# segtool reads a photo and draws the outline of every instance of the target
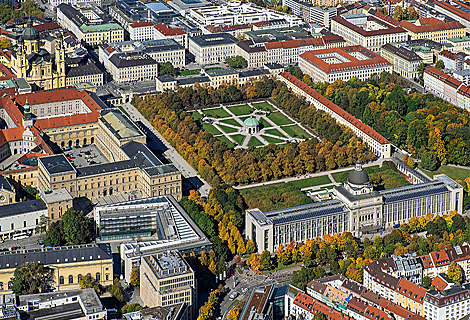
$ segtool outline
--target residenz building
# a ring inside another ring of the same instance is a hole
[[[289,208],[264,213],[258,209],[247,210],[245,220],[247,238],[255,242],[260,253],[266,249],[274,253],[281,244],[287,244],[292,241],[303,241],[328,234],[341,233],[349,230],[355,236],[370,233],[402,223],[406,222],[412,217],[424,216],[428,213],[435,215],[447,213],[454,210],[462,214],[463,206],[463,188],[457,183],[445,175],[436,175],[432,181],[402,187],[379,191],[373,190],[367,172],[363,170],[362,164],[358,161],[355,168],[349,173],[347,181],[341,186],[335,187],[330,194],[330,200]]]

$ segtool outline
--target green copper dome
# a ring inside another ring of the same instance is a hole
[[[39,35],[38,31],[34,28],[32,24],[32,20],[28,20],[27,25],[27,27],[23,30],[22,35],[23,39],[26,40],[34,40],[39,39]]]
[[[254,118],[251,117],[244,120],[245,127],[246,126],[251,127],[258,126],[259,124],[258,120]]]

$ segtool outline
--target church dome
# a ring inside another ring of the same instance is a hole
[[[250,127],[254,127],[259,125],[259,123],[257,119],[251,117],[244,120],[244,122],[245,126]]]
[[[34,28],[32,24],[32,20],[28,20],[27,25],[27,27],[23,30],[22,35],[21,35],[24,40],[35,40],[39,39],[39,32]]]
[[[365,185],[369,184],[369,177],[366,171],[364,171],[362,167],[362,163],[358,160],[356,164],[356,167],[349,173],[348,178],[348,183],[354,185],[358,186]]]

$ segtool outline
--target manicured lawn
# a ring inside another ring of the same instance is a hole
[[[206,123],[203,123],[202,126],[203,130],[207,131],[208,132],[213,135],[217,135],[222,133],[218,131],[215,127],[210,124]]]
[[[194,113],[193,111],[191,115],[194,120],[198,120],[202,118],[202,116],[199,112],[195,111]]]
[[[226,126],[224,126],[220,124],[218,126],[226,133],[233,133],[238,131],[238,129]]]
[[[334,173],[331,174],[336,182],[342,183],[346,181],[348,176],[350,172],[350,170],[347,171]],[[369,173],[370,173],[370,170],[375,170],[379,168],[379,166],[375,166],[371,167],[364,168],[365,171]],[[352,167],[351,170],[353,170]]]
[[[304,179],[300,179],[295,181],[288,182],[302,189],[303,188],[322,185],[331,183],[331,181],[327,175],[323,175],[323,176],[316,177]]]
[[[284,131],[292,137],[304,139],[307,139],[311,137],[307,132],[300,127],[296,125],[292,125],[290,126],[285,126],[281,127]]]
[[[219,136],[216,138],[222,141],[225,141],[227,144],[229,148],[233,148],[234,146],[234,145],[228,138],[223,135]]]
[[[225,111],[225,110],[221,108],[218,108],[214,109],[202,110],[205,115],[217,118],[223,118],[230,117],[230,114]]]
[[[240,134],[234,134],[236,135],[231,135],[232,140],[233,139],[240,145],[242,144],[245,138],[245,136]]]
[[[444,165],[441,165],[439,169],[435,171],[431,171],[425,170],[421,168],[421,170],[427,174],[431,179],[433,175],[440,174],[445,174],[451,178],[455,180],[465,180],[465,179],[470,177],[470,170],[461,168],[452,167]]]
[[[258,102],[256,103],[252,103],[253,106],[257,109],[263,110],[266,111],[272,111],[276,110],[275,108],[271,106],[268,102]]]
[[[207,71],[212,70],[224,69],[220,67],[213,67],[212,68],[208,68],[204,69]]]
[[[228,107],[228,108],[233,114],[238,116],[243,115],[248,115],[252,113],[253,109],[249,106],[245,104],[246,105],[241,105],[232,107]]]
[[[280,209],[311,203],[311,199],[304,194],[298,187],[288,183],[281,183],[277,184],[260,187],[244,189],[240,190],[240,193],[244,199],[249,209],[258,208],[264,212],[274,210]]]
[[[230,124],[236,126],[241,127],[241,124],[234,119],[232,118],[228,119],[225,119],[220,121],[220,122]]]
[[[291,121],[285,116],[281,113],[279,112],[274,112],[269,115],[268,116],[269,119],[278,125],[281,125],[292,124],[292,121]]]
[[[285,137],[281,132],[276,129],[269,129],[265,131],[265,132],[269,134],[274,135],[285,138]]]
[[[259,123],[260,123],[262,127],[261,129],[264,128],[268,128],[272,126],[262,117],[261,116]]]
[[[263,138],[269,143],[275,143],[286,142],[283,140],[279,139],[268,136],[266,136],[262,135]]]
[[[264,144],[255,137],[251,137],[250,142],[249,140],[248,146],[261,146]]]
[[[368,167],[363,169],[369,174],[370,181],[374,189],[378,190],[389,189],[402,186],[408,185],[410,184],[403,174],[400,173],[393,165],[389,167],[385,161],[383,167],[376,166]],[[342,182],[346,181],[350,170],[343,172],[337,173],[333,173],[332,175],[336,182]]]
[[[184,70],[180,72],[180,76],[193,75],[198,74],[200,73],[200,69],[195,69],[197,70]]]

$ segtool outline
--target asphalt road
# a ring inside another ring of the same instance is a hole
[[[39,235],[33,235],[30,237],[25,239],[17,240],[6,240],[2,243],[0,243],[0,250],[3,249],[9,249],[13,247],[19,247],[22,249],[39,249],[40,247],[38,243],[39,239]]]
[[[201,196],[208,196],[211,188],[210,185],[199,176],[196,170],[192,168],[189,164],[161,135],[129,102],[122,106],[130,116],[132,120],[145,127],[144,129],[150,140],[148,144],[151,149],[159,149],[163,151],[164,156],[174,164],[181,172],[184,178],[185,178],[200,192]]]

